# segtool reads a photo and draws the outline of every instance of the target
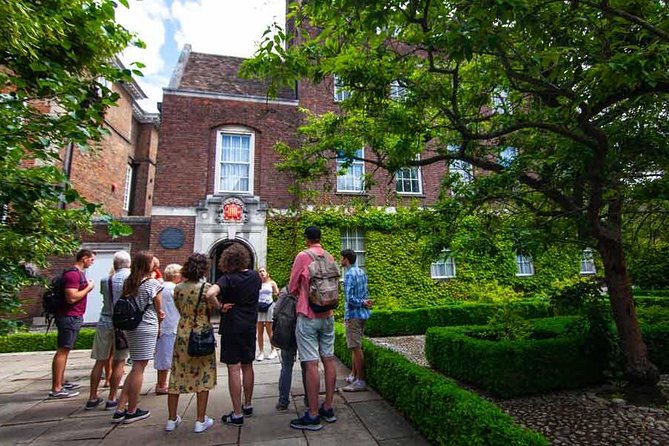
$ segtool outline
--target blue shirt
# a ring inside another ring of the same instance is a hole
[[[363,302],[368,299],[367,277],[364,271],[355,265],[349,268],[344,277],[345,307],[345,312],[344,316],[345,320],[354,319],[369,319],[371,311],[363,305]]]

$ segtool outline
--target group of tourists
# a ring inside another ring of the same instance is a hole
[[[253,416],[254,361],[265,360],[263,336],[272,337],[272,316],[279,289],[264,267],[252,270],[250,252],[239,244],[232,244],[222,252],[218,266],[221,276],[215,284],[206,283],[210,260],[205,254],[193,253],[183,265],[171,264],[161,273],[158,259],[145,250],[132,257],[123,250],[114,254],[112,272],[100,284],[103,303],[91,353],[95,363],[90,374],[90,393],[84,409],[91,410],[101,407],[114,411],[110,422],[128,424],[150,417],[150,411],[137,407],[147,364],[152,359],[157,373],[156,394],[167,394],[168,418],[165,428],[169,433],[183,422],[178,412],[179,395],[185,393],[196,393],[196,419],[193,432],[202,432],[214,425],[214,420],[206,414],[209,392],[218,384],[215,351],[195,354],[189,348],[192,333],[213,330],[209,316],[216,310],[220,312],[220,361],[227,366],[228,386],[232,409],[221,417],[222,423],[234,426],[243,426],[245,417]],[[311,226],[304,231],[306,247],[294,260],[288,285],[281,294],[296,296],[295,315],[295,345],[280,350],[279,398],[275,408],[279,411],[288,411],[293,365],[298,356],[302,369],[307,411],[289,424],[294,429],[320,430],[323,422],[335,423],[334,397],[336,378],[333,310],[315,309],[310,303],[310,264],[320,257],[335,261],[320,245],[321,233],[319,227]],[[63,380],[67,359],[76,339],[85,313],[87,296],[94,286],[93,281],[86,279],[84,270],[94,264],[96,253],[84,249],[77,253],[75,265],[63,274],[65,303],[57,313],[58,347],[53,360],[51,398],[70,398],[80,394],[75,390],[81,385]],[[363,354],[361,340],[372,303],[368,296],[366,275],[356,264],[356,253],[347,249],[341,252],[340,265],[346,269],[344,284],[347,343],[352,352],[353,367],[343,391],[365,391]],[[135,329],[121,330],[113,326],[113,308],[120,299],[133,299],[141,312],[141,320]],[[323,362],[325,378],[325,400],[319,404],[320,382],[318,360]],[[110,390],[105,401],[99,392],[103,370]],[[122,386],[121,382],[126,362],[131,363],[131,369]],[[269,360],[278,357],[276,346],[270,345]],[[259,348],[256,356],[256,340]]]

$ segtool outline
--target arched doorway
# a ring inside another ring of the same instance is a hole
[[[218,264],[223,251],[234,244],[239,244],[249,251],[250,258],[250,262],[248,266],[249,269],[253,269],[255,264],[255,258],[256,258],[253,247],[244,240],[236,239],[226,239],[214,245],[209,254],[211,262],[210,273],[210,283],[216,283],[222,274],[218,268]]]

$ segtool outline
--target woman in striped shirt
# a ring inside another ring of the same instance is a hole
[[[134,255],[131,265],[131,271],[123,286],[123,298],[135,298],[138,308],[144,312],[142,320],[135,330],[125,331],[129,346],[132,368],[124,383],[123,390],[118,402],[117,410],[112,417],[112,423],[122,423],[127,424],[144,419],[150,416],[150,412],[137,407],[138,398],[142,387],[144,371],[149,360],[153,358],[160,329],[160,323],[165,316],[161,308],[161,294],[163,286],[159,281],[151,277],[153,266],[153,255],[145,250]],[[127,410],[124,409],[127,402]]]

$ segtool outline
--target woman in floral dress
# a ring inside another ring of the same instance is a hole
[[[205,415],[208,401],[209,391],[216,386],[216,360],[215,353],[200,357],[192,357],[188,355],[188,342],[192,327],[199,329],[211,327],[209,316],[212,309],[219,308],[219,302],[214,298],[206,298],[206,292],[211,285],[204,280],[209,268],[208,258],[203,254],[195,253],[188,258],[181,271],[182,277],[185,281],[178,284],[174,290],[174,302],[181,316],[178,325],[168,389],[168,419],[165,430],[172,431],[181,423],[181,417],[177,414],[178,400],[181,393],[196,393],[197,406],[194,433],[203,432],[214,424],[213,419]]]

